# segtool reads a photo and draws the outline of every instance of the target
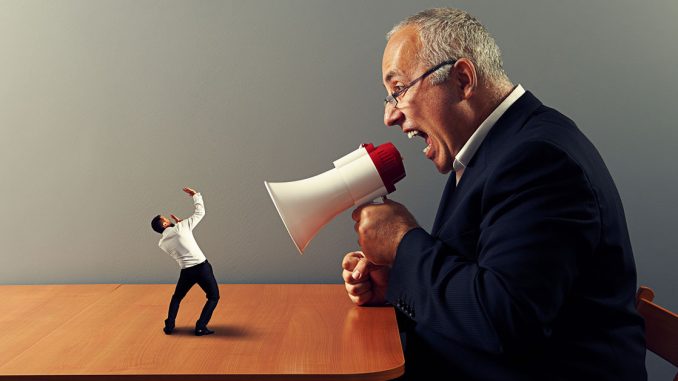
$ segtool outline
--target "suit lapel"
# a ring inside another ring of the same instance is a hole
[[[453,207],[450,204],[451,198],[455,191],[456,187],[456,181],[455,172],[451,172],[448,176],[448,180],[445,186],[439,205],[434,223],[432,229],[432,235],[436,237],[440,227],[441,223],[445,220],[444,216],[446,213],[446,209]]]
[[[511,144],[511,136],[521,128],[538,107],[543,104],[529,91],[519,98],[502,116],[492,128],[471,160],[465,170],[457,186],[455,172],[450,174],[441,198],[432,230],[432,235],[437,236],[455,210],[457,200],[462,199],[467,192],[474,188],[474,184],[481,178],[486,171],[488,160],[502,148]]]

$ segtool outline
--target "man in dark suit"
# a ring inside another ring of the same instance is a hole
[[[385,125],[397,125],[412,138],[418,136],[426,140],[425,156],[443,173],[455,172],[448,178],[431,234],[423,230],[405,207],[393,201],[357,208],[353,213],[361,251],[346,254],[343,263],[343,276],[349,296],[358,305],[392,304],[396,308],[404,342],[407,379],[431,379],[431,373],[455,380],[645,380],[643,322],[633,307],[637,276],[621,201],[610,174],[594,146],[567,117],[546,106],[519,85],[514,86],[503,71],[499,48],[483,26],[469,14],[455,9],[436,9],[421,12],[403,21],[390,32],[382,61],[383,83],[389,93],[385,106]]]

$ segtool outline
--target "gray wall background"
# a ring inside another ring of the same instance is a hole
[[[185,1],[46,1],[4,0],[0,2],[0,194],[3,208],[0,284],[91,283],[172,283],[177,279],[177,265],[156,247],[158,237],[149,227],[150,218],[159,212],[186,216],[193,210],[190,200],[180,189],[190,185],[204,193],[207,215],[195,234],[222,283],[339,283],[342,254],[357,247],[349,211],[342,214],[319,233],[304,256],[298,255],[263,185],[263,181],[292,181],[331,169],[331,162],[356,148],[359,143],[393,141],[405,157],[407,175],[392,198],[406,204],[425,228],[430,229],[445,179],[421,154],[422,144],[382,125],[382,100],[385,95],[379,77],[385,33],[399,20],[421,9],[437,6],[458,6],[471,12],[489,28],[502,48],[509,77],[575,120],[600,150],[617,183],[624,203],[637,263],[639,283],[655,288],[658,302],[678,311],[673,274],[678,267],[674,244],[677,184],[674,154],[678,141],[674,118],[677,107],[678,68],[678,1],[452,1]],[[653,379],[669,379],[671,368],[650,356],[648,361]]]

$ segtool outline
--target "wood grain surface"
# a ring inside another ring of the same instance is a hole
[[[242,284],[220,285],[221,298],[209,326],[216,334],[197,338],[192,333],[205,299],[203,291],[196,284],[181,304],[174,334],[169,336],[161,331],[174,284],[135,285],[78,285],[0,286],[0,379],[51,379],[210,380],[283,380],[308,379],[385,380],[401,375],[405,367],[393,307],[357,307],[350,302],[342,285]]]

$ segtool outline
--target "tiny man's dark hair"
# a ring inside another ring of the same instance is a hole
[[[151,222],[152,229],[158,233],[162,234],[165,229],[162,224],[161,217],[161,215],[158,215],[154,217]]]

